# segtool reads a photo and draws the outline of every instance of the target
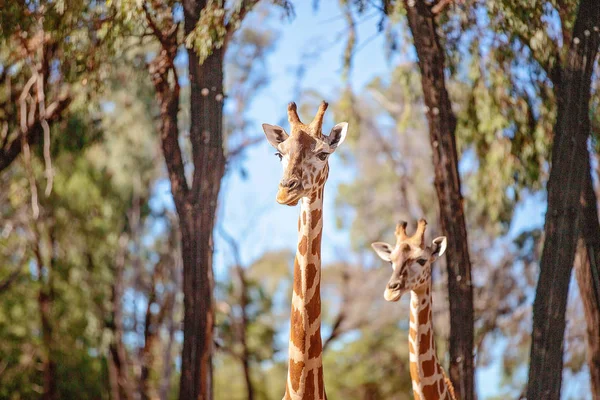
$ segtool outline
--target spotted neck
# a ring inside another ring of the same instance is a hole
[[[431,281],[422,288],[416,291],[411,291],[410,310],[409,345],[410,371],[414,400],[456,400],[453,387],[439,363],[437,358],[432,323],[432,306]]]
[[[294,266],[294,271],[289,348],[289,357],[287,383],[284,400],[326,400],[323,378],[322,357],[322,346],[320,330],[321,324],[321,302],[320,291],[321,269],[321,255],[323,186],[310,196],[302,199],[300,215],[298,224],[299,236],[298,246]]]

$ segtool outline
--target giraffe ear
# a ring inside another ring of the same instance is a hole
[[[432,245],[432,257],[433,255],[436,259],[438,258],[444,254],[447,246],[447,239],[445,236],[441,236],[434,239],[433,238]]]
[[[333,127],[329,135],[324,137],[324,141],[330,146],[331,152],[335,151],[335,150],[345,139],[347,133],[348,127],[348,122],[343,122],[339,123]]]
[[[267,124],[266,123],[262,125],[265,134],[268,141],[274,148],[278,149],[278,145],[288,139],[289,135],[285,131],[284,129],[278,126]]]
[[[379,257],[385,261],[389,262],[391,261],[391,257],[390,257],[393,250],[392,246],[384,242],[375,242],[371,244],[372,247]]]

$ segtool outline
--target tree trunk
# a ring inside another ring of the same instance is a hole
[[[109,348],[110,376],[112,395],[112,400],[133,400],[133,394],[130,377],[128,371],[127,353],[123,343],[122,301],[123,289],[123,272],[125,265],[126,255],[128,241],[127,237],[124,233],[119,239],[119,246],[115,262],[114,277],[114,281],[112,289],[112,320],[110,326],[113,332],[112,339]]]
[[[447,237],[448,245],[446,255],[448,270],[448,287],[450,311],[450,363],[449,374],[458,398],[465,400],[474,400],[473,325],[473,295],[471,283],[471,265],[468,249],[467,235],[460,181],[455,136],[456,120],[445,85],[444,68],[445,68],[444,51],[440,44],[435,16],[424,0],[409,1],[405,0],[405,7],[419,62],[424,100],[428,110],[427,114],[435,169],[435,185],[439,203],[440,215],[443,232]]]
[[[175,341],[176,325],[174,320],[175,308],[175,301],[173,301],[173,305],[166,315],[167,320],[166,324],[168,331],[168,337],[163,354],[163,369],[159,392],[159,396],[160,400],[167,400],[169,397],[171,385],[171,379],[173,367],[172,352],[173,354],[173,346]],[[178,283],[176,287],[180,287]]]
[[[171,189],[179,219],[182,245],[184,309],[184,330],[179,399],[212,399],[212,370],[211,361],[214,314],[212,303],[212,234],[220,185],[225,166],[222,131],[223,83],[223,49],[216,49],[200,66],[198,57],[193,50],[188,50],[190,89],[190,110],[191,120],[190,137],[194,169],[191,187],[186,181],[178,134],[179,87],[173,62],[177,49],[176,35],[162,35],[163,50],[152,63],[150,69],[161,110],[161,135],[163,151],[171,183]],[[185,0],[184,4],[184,26],[186,34],[190,33],[195,27],[206,1]],[[168,80],[172,72],[174,79]]]
[[[216,49],[200,66],[197,54],[192,50],[188,50],[190,87],[190,109],[191,121],[190,136],[194,169],[191,188],[185,212],[187,218],[182,220],[180,212],[180,224],[182,228],[182,248],[184,271],[183,277],[184,297],[184,336],[180,395],[180,400],[195,399],[212,399],[212,359],[214,312],[212,302],[212,289],[213,285],[212,260],[213,250],[212,235],[219,190],[225,167],[222,130],[223,84],[223,49]],[[187,35],[195,28],[205,1],[185,0],[184,5],[184,27]]]
[[[213,248],[212,237],[220,185],[225,169],[222,124],[224,94],[223,89],[223,57],[227,42],[235,30],[236,24],[224,24],[226,35],[224,46],[214,50],[200,65],[198,56],[193,49],[188,49],[190,92],[190,139],[194,169],[191,185],[187,184],[178,138],[177,114],[179,107],[179,86],[173,61],[177,53],[177,28],[172,19],[167,31],[161,31],[154,21],[145,3],[146,16],[163,49],[149,68],[161,109],[161,133],[162,145],[171,184],[171,189],[179,219],[182,246],[184,309],[184,330],[179,399],[212,399],[212,362],[214,313],[212,295],[213,281],[212,262]],[[207,4],[207,0],[183,0],[184,28],[186,36],[194,30],[199,20],[201,11]],[[243,2],[236,20],[241,20],[257,1]]]
[[[151,281],[150,293],[148,295],[145,317],[144,328],[144,346],[141,350],[141,355],[140,359],[142,360],[140,382],[139,381],[140,395],[142,400],[147,400],[157,398],[153,394],[153,389],[150,384],[150,374],[154,366],[154,348],[157,337],[159,326],[152,312],[152,305],[156,303],[156,279],[158,267],[155,268]]]
[[[598,213],[596,194],[594,190],[589,160],[586,167],[584,186],[581,198],[581,235],[584,241],[577,249],[575,272],[584,308],[584,312],[587,328],[587,361],[590,372],[590,377],[593,400],[600,400],[600,296],[598,270],[600,258],[600,225]]]
[[[53,273],[55,261],[53,233],[50,233],[50,248],[52,252],[49,263],[45,263],[42,254],[42,237],[39,231],[40,227],[35,225],[34,229],[36,241],[34,248],[34,253],[36,258],[38,278],[40,286],[38,298],[38,305],[40,314],[42,341],[44,349],[43,364],[43,392],[41,398],[43,400],[57,400],[57,384],[55,354],[54,353],[55,349],[53,337],[52,316],[52,307],[54,298],[53,281]],[[39,220],[34,220],[33,223],[38,224]]]
[[[563,350],[566,306],[571,270],[574,260],[576,245],[580,232],[580,196],[584,187],[584,178],[589,167],[589,157],[586,146],[590,128],[589,106],[592,70],[598,47],[600,34],[592,29],[600,19],[600,3],[596,0],[581,0],[565,67],[562,71],[557,91],[558,104],[552,152],[552,163],[548,186],[548,208],[546,213],[544,246],[540,264],[540,272],[533,309],[532,343],[530,357],[529,381],[527,391],[527,399],[560,399],[560,394],[563,363]]]
[[[240,340],[242,347],[242,366],[243,366],[247,395],[247,400],[254,400],[254,389],[251,378],[250,369],[250,354],[247,341],[248,329],[248,324],[247,309],[249,301],[248,296],[248,287],[245,272],[241,265],[239,263],[236,267],[240,284],[240,303],[241,313]]]
[[[577,249],[575,261],[575,273],[583,305],[587,328],[587,355],[586,353],[587,362],[590,372],[590,383],[592,398],[594,400],[600,400],[600,311],[594,297],[589,297],[590,294],[594,294],[593,289],[592,275],[590,266],[589,249],[587,248],[583,239],[581,239]]]
[[[171,379],[174,361],[172,353],[175,341],[175,334],[178,329],[178,325],[175,320],[175,315],[179,314],[179,304],[176,298],[181,286],[182,277],[181,252],[179,244],[180,240],[178,233],[179,231],[173,216],[169,214],[169,219],[172,225],[171,232],[172,259],[174,263],[170,269],[169,276],[175,287],[169,294],[169,299],[163,307],[165,318],[165,325],[168,331],[168,337],[165,345],[163,349],[163,368],[160,385],[159,396],[160,400],[168,400],[171,387]]]

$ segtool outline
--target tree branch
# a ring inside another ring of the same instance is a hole
[[[227,161],[230,162],[236,157],[238,156],[249,147],[258,144],[264,140],[262,136],[258,136],[256,137],[248,138],[244,140],[241,144],[235,147],[226,154]]]
[[[24,133],[16,133],[16,132],[11,135],[15,138],[6,147],[0,148],[0,172],[7,168],[21,152],[21,136]],[[46,116],[45,120],[49,123],[59,120],[64,110],[68,107],[72,100],[70,94],[64,94],[46,108]],[[26,136],[28,145],[34,145],[39,139],[43,132],[41,120],[37,119],[32,123],[28,123],[25,130],[29,133]]]
[[[224,49],[228,49],[226,48],[234,34],[239,28],[242,22],[246,16],[253,8],[257,4],[259,0],[244,0],[240,6],[239,12],[233,15],[226,25],[226,34],[225,39],[223,45]]]
[[[0,282],[0,293],[4,292],[5,291],[10,288],[11,285],[19,278],[22,271],[22,267],[19,267],[8,276],[7,278]]]

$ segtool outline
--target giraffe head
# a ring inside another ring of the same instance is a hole
[[[384,293],[384,298],[388,301],[398,301],[404,293],[413,290],[418,290],[428,284],[431,278],[431,264],[445,252],[447,241],[445,236],[441,236],[434,239],[431,246],[425,246],[424,235],[427,223],[424,218],[418,221],[417,231],[411,237],[406,234],[407,223],[402,221],[397,225],[395,233],[396,241],[395,246],[382,242],[371,243],[373,248],[380,258],[392,264],[393,271]]]
[[[348,124],[345,122],[335,125],[328,136],[322,135],[322,125],[324,114],[328,105],[324,100],[320,106],[316,115],[311,123],[306,125],[301,122],[297,113],[296,103],[288,103],[288,118],[291,128],[290,135],[282,127],[266,124],[262,125],[268,141],[277,151],[275,154],[280,158],[283,168],[283,176],[279,184],[279,188],[276,199],[278,203],[292,206],[297,204],[301,198],[317,192],[325,183],[328,173],[328,158],[344,140],[347,132]]]

